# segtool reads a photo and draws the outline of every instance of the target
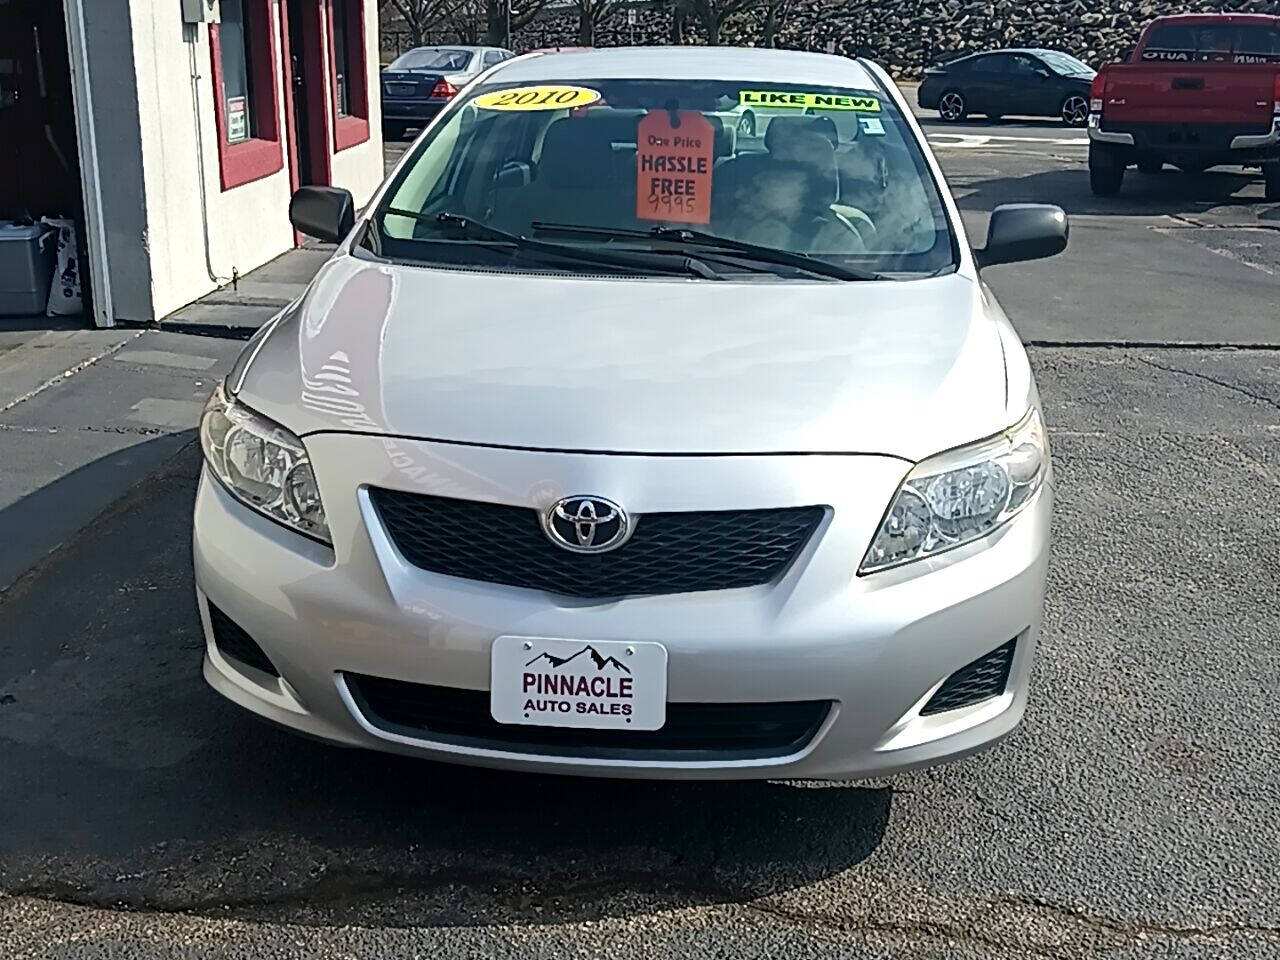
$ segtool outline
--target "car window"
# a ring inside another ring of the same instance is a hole
[[[1096,73],[1094,69],[1076,58],[1062,52],[1045,50],[1039,53],[1040,58],[1050,67],[1058,73],[1065,76],[1077,76],[1089,78],[1093,77]]]
[[[1023,76],[1030,76],[1043,69],[1043,64],[1028,56],[1019,54],[1009,57],[1009,71],[1013,74]]]
[[[1225,24],[1196,24],[1159,26],[1152,31],[1141,58],[1149,61],[1254,63],[1280,61],[1280,30],[1260,25],[1234,25]]]
[[[390,64],[388,69],[397,70],[436,70],[463,71],[467,69],[473,56],[471,52],[462,50],[427,48],[418,48],[407,52],[399,57]]]
[[[971,63],[970,72],[985,74],[1000,73],[1006,70],[1008,57],[1002,55],[989,55],[974,59]]]
[[[489,67],[495,65],[505,59],[504,55],[501,51],[493,50],[489,50],[484,53],[483,58],[483,67]]]
[[[572,224],[640,236],[574,237],[571,242],[612,249],[653,247],[647,232],[655,227],[686,225],[720,237],[893,273],[935,272],[955,263],[953,235],[936,185],[908,123],[891,101],[875,90],[801,86],[764,81],[608,80],[489,85],[467,94],[415,149],[375,213],[384,249],[400,258],[493,263],[495,241],[459,235],[456,224],[435,220],[446,211],[521,237],[540,237],[536,223]],[[738,135],[744,105],[766,107],[753,133]]]

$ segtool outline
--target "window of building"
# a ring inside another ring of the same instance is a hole
[[[276,54],[271,0],[221,0],[221,23],[210,25],[209,36],[211,49],[214,102],[222,185],[224,190],[267,176],[283,169],[283,154],[276,98],[277,83]]]
[[[331,68],[334,112],[334,147],[337,152],[369,139],[367,75],[365,52],[364,0],[329,0],[328,8],[330,29]]]

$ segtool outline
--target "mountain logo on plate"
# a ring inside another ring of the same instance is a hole
[[[585,654],[589,656],[590,661],[595,665],[597,671],[603,671],[607,667],[630,674],[631,669],[612,656],[606,657],[602,655],[591,645],[587,645],[580,650],[568,657],[557,657],[547,652],[541,653],[526,663],[527,668],[541,661],[549,663],[552,669],[558,669],[577,660]]]

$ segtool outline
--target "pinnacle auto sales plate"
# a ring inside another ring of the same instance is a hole
[[[667,671],[667,651],[661,644],[649,642],[583,641],[500,636],[493,644],[491,658],[491,715],[498,723],[604,729],[658,730],[665,722]]]

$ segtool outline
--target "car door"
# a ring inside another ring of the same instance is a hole
[[[1019,53],[1010,55],[1007,75],[1009,100],[1012,106],[1006,113],[1037,116],[1056,115],[1061,98],[1059,91],[1059,78],[1038,58],[1032,55]]]
[[[1003,105],[1007,96],[1006,86],[1007,80],[1006,72],[1008,56],[1004,54],[988,54],[974,58],[970,63],[962,88],[970,112],[989,114],[1000,114],[1008,112]]]

